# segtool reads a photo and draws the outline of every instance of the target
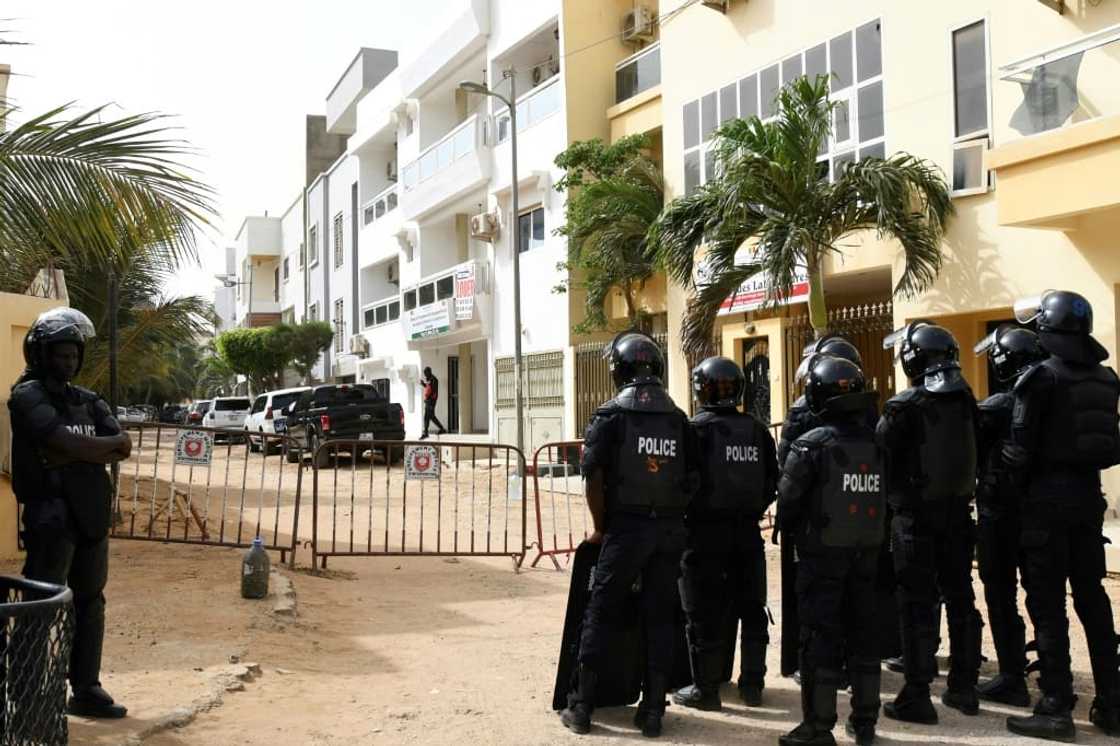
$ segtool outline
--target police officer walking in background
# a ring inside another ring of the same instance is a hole
[[[1010,440],[1014,395],[1007,391],[993,394],[979,404],[981,437],[979,447],[980,465],[976,495],[978,516],[977,553],[980,578],[983,584],[989,625],[999,664],[999,674],[976,688],[979,697],[985,700],[1022,707],[1031,705],[1026,683],[1025,626],[1019,612],[1017,595],[1019,570],[1022,565],[1019,545],[1021,528],[1020,505],[1024,484],[1003,460],[1002,451]],[[1004,383],[1013,382],[1047,357],[1035,333],[1027,329],[1002,325],[974,347],[976,355],[988,354],[997,380]]]
[[[884,458],[865,415],[878,396],[866,390],[862,370],[849,360],[820,355],[813,358],[805,390],[811,411],[823,424],[794,441],[784,465],[779,486],[779,517],[784,543],[794,540],[798,555],[797,595],[800,621],[802,724],[778,740],[784,746],[834,746],[832,731],[837,718],[836,699],[845,663],[852,688],[852,712],[846,727],[860,745],[873,743],[878,714],[881,670],[876,642],[875,613],[875,583],[885,510]]]
[[[609,628],[618,622],[627,592],[640,576],[647,643],[647,658],[642,699],[634,722],[646,737],[660,736],[669,676],[672,670],[678,605],[676,583],[686,536],[682,519],[697,479],[695,446],[687,416],[676,407],[663,386],[664,358],[654,339],[635,331],[618,335],[605,350],[618,395],[597,410],[586,431],[582,463],[586,496],[596,531],[589,540],[603,543],[582,628],[577,689],[569,697],[569,707],[560,712],[563,724],[576,733],[589,733],[598,675],[612,651],[607,648]]]
[[[796,576],[796,561],[794,548],[790,542],[783,542],[780,549],[781,571],[781,612],[780,667],[782,676],[791,676],[797,671],[799,654],[798,636],[800,627],[797,615]],[[789,453],[792,443],[803,435],[821,424],[809,407],[806,397],[802,395],[790,406],[783,423],[777,448],[778,467],[780,471]],[[804,347],[802,361],[795,375],[798,385],[806,380],[811,359],[820,353],[847,359],[862,368],[861,355],[855,346],[838,335],[829,334]],[[871,422],[873,428],[877,415],[872,407],[873,418]]]
[[[32,324],[23,344],[27,370],[12,391],[9,403],[13,436],[13,487],[17,498],[23,505],[23,539],[27,551],[23,574],[30,579],[70,586],[74,596],[75,626],[69,669],[72,694],[67,707],[72,715],[118,719],[127,713],[102,687],[99,679],[104,631],[105,598],[103,594],[108,572],[108,535],[111,523],[111,484],[104,465],[128,458],[132,447],[129,436],[124,434],[105,401],[97,394],[69,383],[81,369],[87,340],[95,335],[93,324],[80,311],[64,308],[45,312]]]
[[[700,458],[700,488],[687,511],[688,544],[681,561],[681,600],[688,619],[689,654],[694,684],[678,691],[673,698],[676,703],[703,710],[721,709],[719,687],[726,667],[726,615],[730,604],[736,620],[742,619],[741,674],[738,684],[741,699],[750,706],[760,705],[766,669],[765,660],[768,641],[764,544],[759,527],[760,518],[774,500],[778,474],[774,441],[767,428],[752,416],[738,412],[745,388],[745,376],[732,359],[710,356],[693,370],[693,394],[702,411],[692,419]]]
[[[1013,733],[1061,741],[1073,741],[1076,735],[1071,713],[1074,701],[1065,599],[1068,579],[1075,609],[1086,634],[1096,694],[1090,710],[1090,721],[1110,735],[1120,735],[1120,695],[1117,678],[1117,650],[1112,609],[1102,584],[1106,568],[1101,525],[1106,504],[1102,497],[1100,471],[1120,462],[1120,381],[1112,369],[1101,364],[1109,354],[1092,335],[1093,319],[1091,304],[1081,295],[1066,291],[1053,291],[1015,304],[1016,318],[1023,324],[1037,319],[1040,345],[1052,356],[1023,376],[1016,385],[1010,447],[1005,452],[1011,466],[1028,472],[1028,487],[1022,503],[1022,539],[1028,611],[1035,629],[1039,656],[1042,697],[1031,716],[1007,718],[1007,726]]]
[[[982,623],[975,604],[971,573],[975,536],[970,505],[975,487],[978,414],[975,399],[959,368],[959,345],[948,330],[925,321],[915,321],[884,339],[886,350],[898,346],[902,367],[912,386],[888,401],[876,432],[888,456],[888,495],[894,514],[891,527],[892,554],[895,566],[903,650],[905,685],[894,701],[883,706],[885,714],[893,719],[922,723],[937,723],[938,715],[930,699],[929,685],[937,673],[938,603],[943,598],[948,619],[951,665],[943,703],[968,715],[978,715],[977,681],[980,659]]]

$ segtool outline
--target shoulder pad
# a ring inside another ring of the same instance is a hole
[[[12,388],[10,399],[27,399],[37,401],[48,397],[48,393],[40,380],[30,380],[19,384]]]
[[[625,387],[613,400],[619,408],[631,411],[658,413],[680,412],[663,387],[658,385],[640,385]]]
[[[919,386],[912,386],[891,397],[885,404],[885,408],[901,408],[918,404],[920,400],[926,392]]]
[[[599,405],[594,412],[594,416],[603,417],[609,417],[622,411],[622,409],[618,404],[614,398]]]
[[[794,443],[794,447],[804,451],[815,450],[827,446],[831,441],[835,439],[835,432],[833,428],[829,426],[819,426],[800,436]]]
[[[95,401],[102,398],[100,395],[86,388],[74,385],[69,386],[73,392],[84,401]]]
[[[719,416],[715,413],[708,410],[703,410],[697,414],[691,419],[691,423],[695,426],[707,426],[718,420]]]
[[[983,400],[978,402],[978,406],[982,411],[987,412],[1002,410],[1010,410],[1014,404],[1014,398],[1012,394],[1008,392],[1001,392],[992,395]]]
[[[790,411],[801,409],[808,410],[808,405],[806,397],[804,395],[800,395],[790,407]]]
[[[971,395],[970,387],[958,368],[948,368],[924,377],[922,387],[930,393],[936,395],[954,394],[960,392],[967,392]]]
[[[1031,366],[1023,373],[1020,376],[1016,381],[1012,391],[1017,394],[1026,386],[1029,381],[1033,380],[1041,369],[1045,368],[1049,369],[1048,363],[1051,361],[1048,359]]]

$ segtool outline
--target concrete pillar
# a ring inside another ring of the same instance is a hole
[[[466,343],[458,345],[459,369],[459,430],[461,434],[473,432],[473,365],[471,343]]]

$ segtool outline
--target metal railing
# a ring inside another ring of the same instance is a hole
[[[616,91],[615,102],[620,103],[662,83],[661,76],[660,42],[649,46],[620,62],[616,67],[615,77],[616,81]]]
[[[544,120],[559,110],[561,92],[559,75],[555,75],[549,80],[518,98],[517,107],[518,131],[520,133]],[[510,117],[508,108],[504,107],[495,114],[496,142],[500,144],[509,139],[510,131]]]
[[[396,209],[399,203],[398,186],[394,183],[364,204],[362,210],[362,227],[367,226]]]
[[[476,151],[480,145],[480,137],[479,116],[475,113],[438,141],[429,147],[415,160],[406,166],[403,172],[403,191],[410,191],[448,168],[451,164]]]
[[[525,557],[527,515],[524,484],[525,458],[514,446],[460,442],[341,440],[324,442],[314,454],[315,471],[312,506],[312,564],[325,568],[329,556],[507,556],[518,570]]]

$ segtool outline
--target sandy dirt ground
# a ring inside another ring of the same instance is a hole
[[[130,718],[113,724],[71,718],[71,743],[176,746],[187,744],[544,744],[580,742],[562,728],[549,706],[569,575],[543,566],[514,573],[509,559],[391,558],[334,558],[325,574],[286,571],[299,603],[295,618],[272,614],[273,601],[248,602],[238,597],[239,550],[131,541],[113,542],[103,681],[111,692],[130,707]],[[670,707],[662,742],[677,744],[772,744],[799,719],[799,696],[792,682],[770,674],[763,708],[746,710],[727,688],[723,713],[698,713]],[[1003,744],[1021,742],[1004,731],[1004,719],[1014,709],[984,704],[979,717],[969,718],[942,707],[939,727],[906,726],[882,719],[881,743]],[[1077,679],[1079,743],[1109,743],[1086,722],[1091,693],[1085,642],[1075,621],[1072,631]],[[641,739],[631,724],[632,707],[598,711],[595,741]],[[771,599],[778,598],[777,551],[768,545]],[[899,676],[884,674],[885,697],[899,689]],[[778,646],[771,643],[770,671],[777,671]],[[260,676],[244,670],[245,663],[260,664]],[[1108,590],[1116,599],[1120,583],[1109,579]],[[839,712],[846,718],[847,698],[841,694]],[[994,657],[989,638],[985,640],[985,654]],[[850,743],[838,727],[838,742]]]

